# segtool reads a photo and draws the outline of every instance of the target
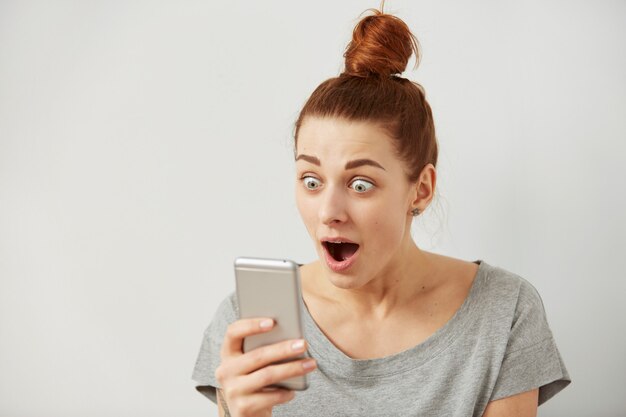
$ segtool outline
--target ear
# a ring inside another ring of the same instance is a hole
[[[412,186],[412,200],[410,203],[409,213],[410,212],[417,208],[421,214],[424,211],[433,199],[437,176],[436,170],[433,164],[429,163],[423,168],[417,181]]]

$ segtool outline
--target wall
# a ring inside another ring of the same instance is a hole
[[[238,255],[284,257],[306,262],[316,257],[294,205],[291,133],[298,110],[317,83],[341,72],[343,51],[359,13],[378,2],[108,1],[0,1],[0,416],[216,416],[215,407],[194,391],[190,375],[203,332],[220,300],[235,288],[231,262]],[[469,260],[481,259],[523,275],[539,289],[555,336],[574,383],[540,409],[541,416],[616,416],[626,412],[622,380],[626,370],[624,324],[626,206],[624,200],[626,117],[626,3],[619,1],[483,1],[469,3],[388,1],[387,8],[408,22],[423,46],[421,67],[405,74],[424,85],[434,112],[441,150],[437,201],[415,225],[414,235],[422,248]]]

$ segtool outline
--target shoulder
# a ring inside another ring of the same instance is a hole
[[[222,300],[217,309],[215,315],[217,317],[223,317],[230,320],[236,320],[239,314],[238,307],[237,295],[235,291],[232,291]]]
[[[219,304],[209,324],[204,333],[192,377],[198,384],[198,389],[210,398],[215,402],[215,391],[212,387],[218,386],[214,376],[215,370],[220,362],[220,353],[224,335],[228,326],[238,318],[238,311],[235,291],[227,295]]]
[[[501,267],[485,264],[480,290],[477,295],[479,308],[482,312],[484,317],[488,317],[501,325],[501,331],[508,333],[509,343],[513,338],[523,345],[528,345],[542,340],[551,336],[542,299],[536,288],[525,278],[515,273]]]
[[[501,267],[489,264],[484,261],[480,261],[484,264],[483,284],[484,290],[488,296],[497,298],[494,301],[500,300],[510,302],[515,301],[515,308],[526,308],[530,306],[543,309],[543,305],[542,300],[536,288],[525,278],[515,273]]]
[[[542,299],[538,291],[529,281],[515,273],[499,267],[490,266],[484,280],[484,289],[483,304],[491,306],[481,309],[483,318],[482,322],[489,331],[489,335],[500,355],[496,356],[499,368],[498,377],[490,398],[493,401],[531,391],[539,387],[538,396],[538,405],[543,403],[570,383],[570,379],[548,323]]]
[[[223,298],[221,302],[218,305],[211,321],[204,334],[223,334],[228,326],[228,325],[237,320],[239,315],[237,299],[235,290]]]

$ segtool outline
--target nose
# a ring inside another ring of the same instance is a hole
[[[323,224],[328,225],[346,222],[348,218],[347,209],[347,203],[345,193],[340,188],[333,186],[328,186],[322,193],[319,208],[319,219]]]

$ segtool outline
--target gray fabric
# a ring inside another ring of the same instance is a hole
[[[570,383],[569,376],[549,328],[540,296],[532,285],[522,278],[501,268],[492,266],[483,261],[475,261],[480,265],[469,294],[462,306],[446,324],[425,341],[403,352],[382,358],[365,360],[351,359],[333,345],[318,328],[306,308],[303,313],[306,339],[309,344],[309,355],[317,359],[318,369],[309,375],[310,389],[298,393],[293,401],[274,408],[273,416],[315,416],[330,415],[353,416],[482,416],[488,402],[527,391],[539,387],[539,404],[544,403]],[[214,372],[220,361],[220,348],[227,325],[238,318],[236,296],[234,292],[222,302],[204,336],[193,374],[198,389],[215,402],[215,381]]]

